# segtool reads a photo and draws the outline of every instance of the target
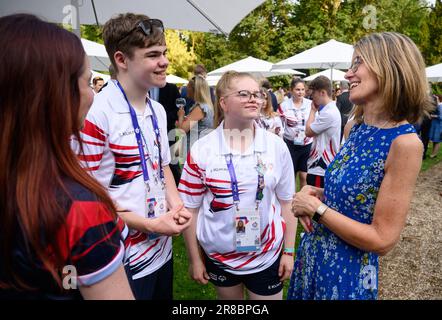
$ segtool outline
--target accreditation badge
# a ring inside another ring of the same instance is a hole
[[[149,194],[149,198],[147,198],[147,207],[146,218],[157,218],[162,215],[164,215],[167,211],[167,206],[165,192],[159,185],[154,186]],[[160,234],[152,233],[148,233],[149,240],[153,240],[161,236]]]
[[[305,130],[301,129],[299,129],[296,134],[294,138],[293,143],[296,145],[304,145],[304,140],[306,136],[305,134]]]
[[[259,211],[254,207],[249,208],[244,208],[236,211],[235,218],[235,232],[236,252],[254,252],[259,251],[261,245],[260,228],[260,218]]]

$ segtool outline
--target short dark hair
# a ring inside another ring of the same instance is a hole
[[[321,90],[325,90],[326,91],[328,96],[331,97],[332,95],[331,82],[327,77],[323,76],[318,76],[312,81],[311,81],[309,85],[309,89],[313,91]]]
[[[261,82],[261,87],[262,87],[268,90],[269,89],[273,88],[272,87],[268,79],[263,79]]]

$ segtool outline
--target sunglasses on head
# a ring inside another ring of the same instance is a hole
[[[139,22],[136,26],[124,35],[119,41],[120,42],[133,32],[136,30],[140,29],[144,34],[144,35],[149,36],[152,34],[154,28],[155,28],[159,29],[163,34],[164,32],[164,27],[162,21],[158,19],[146,19],[148,20],[143,20]]]

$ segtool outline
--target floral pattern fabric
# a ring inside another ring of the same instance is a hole
[[[304,235],[299,246],[288,293],[288,299],[339,299],[343,300],[364,299],[377,299],[378,287],[378,254],[363,251],[345,242],[324,226],[313,221],[314,227],[314,232]],[[394,128],[382,129],[364,124],[353,126],[348,139],[326,171],[325,178],[324,203],[333,209],[350,218],[362,223],[368,224],[372,222],[376,200],[384,175],[384,167],[391,144],[396,137],[403,134],[414,133],[415,129],[411,124],[405,124]]]

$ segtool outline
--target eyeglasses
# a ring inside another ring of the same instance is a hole
[[[226,97],[234,94],[239,97],[241,102],[247,102],[251,100],[253,96],[256,100],[260,100],[261,101],[265,99],[265,97],[263,93],[259,91],[255,92],[251,92],[247,90],[240,90],[223,96]]]
[[[137,25],[123,36],[118,42],[120,42],[133,32],[138,29],[141,29],[143,33],[147,36],[151,35],[152,31],[154,27],[158,29],[163,33],[164,33],[164,27],[162,21],[158,19],[147,19],[149,20],[144,20],[140,21]]]
[[[354,73],[356,73],[358,69],[358,68],[363,62],[362,58],[360,56],[356,56],[351,65],[349,69],[350,70]]]

